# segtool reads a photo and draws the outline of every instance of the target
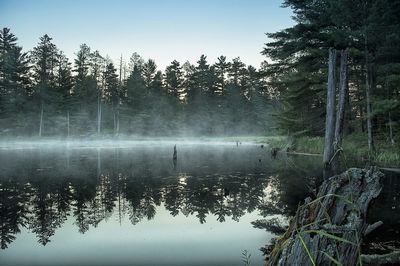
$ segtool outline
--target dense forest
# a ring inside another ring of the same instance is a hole
[[[163,72],[157,69],[156,62],[151,59],[146,60],[134,52],[128,61],[121,58],[115,62],[84,44],[80,46],[72,63],[52,42],[52,38],[47,35],[40,37],[39,42],[31,51],[24,52],[17,42],[16,36],[7,28],[0,30],[0,134],[4,136],[86,136],[103,135],[180,136],[265,135],[276,133],[293,136],[323,136],[325,132],[329,49],[333,49],[335,53],[334,64],[337,73],[333,81],[335,88],[341,86],[345,89],[342,97],[346,110],[343,120],[343,135],[356,135],[365,140],[371,151],[378,142],[394,146],[398,142],[400,114],[399,102],[400,84],[400,2],[387,0],[342,0],[306,1],[285,0],[282,6],[293,10],[294,26],[274,33],[267,33],[268,41],[261,52],[267,57],[259,69],[246,65],[237,57],[230,61],[224,56],[220,56],[214,64],[208,64],[206,55],[202,55],[196,64],[172,62]],[[346,80],[339,86],[339,69],[346,69]],[[346,61],[343,68],[339,67],[341,59]]]
[[[39,43],[30,52],[24,52],[17,42],[17,37],[7,28],[0,30],[0,126],[2,135],[51,136],[133,135],[148,136],[176,136],[189,135],[193,136],[250,134],[257,135],[273,130],[273,126],[268,116],[271,112],[272,105],[271,94],[267,91],[265,71],[244,64],[239,57],[229,62],[225,56],[220,56],[215,64],[209,65],[206,55],[202,55],[195,66],[187,62],[182,65],[177,61],[170,62],[163,73],[157,69],[156,62],[151,59],[145,60],[135,52],[127,62],[121,58],[117,66],[107,57],[82,44],[76,54],[73,65],[53,42],[51,37],[47,35],[40,37]]]
[[[400,115],[400,48],[400,2],[388,0],[326,0],[322,1],[306,0],[285,0],[283,6],[293,9],[295,26],[267,35],[273,40],[267,43],[262,53],[274,61],[268,66],[267,73],[270,89],[277,92],[281,107],[277,117],[278,127],[294,135],[323,136],[326,128],[325,119],[326,115],[329,48],[337,55],[331,58],[338,62],[333,65],[337,74],[333,78],[334,90],[340,86],[338,80],[342,78],[339,70],[340,60],[348,60],[343,69],[347,75],[343,88],[345,99],[344,134],[360,135],[372,151],[375,139],[394,146],[398,139]]]

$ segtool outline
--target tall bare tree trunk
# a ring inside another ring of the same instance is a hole
[[[120,59],[119,75],[119,85],[122,86],[122,72],[123,64],[122,53]]]
[[[370,151],[374,149],[373,135],[372,130],[372,120],[371,96],[370,97],[371,92],[370,77],[369,71],[369,66],[366,66],[366,106],[367,116],[366,114],[367,125],[368,143],[368,147]]]
[[[119,76],[119,91],[121,91],[123,79],[123,61],[122,54],[120,58]],[[120,126],[119,111],[120,100],[118,98],[118,102],[116,108],[116,135],[119,135]]]
[[[394,146],[395,142],[393,136],[393,129],[391,116],[391,112],[389,109],[388,114],[388,123],[387,125],[389,129],[389,139],[391,146]],[[388,82],[388,74],[386,74],[385,89],[386,87],[387,93],[387,99],[391,99],[392,95]]]
[[[365,81],[366,89],[365,87],[366,93],[366,107],[367,115],[366,113],[367,125],[368,145],[369,150],[372,151],[374,148],[373,138],[372,127],[372,121],[371,112],[372,114],[371,105],[370,93],[371,94],[370,66],[368,58],[367,35],[366,37],[365,35],[364,51],[365,55]]]
[[[98,102],[97,119],[97,133],[100,134],[101,130],[101,119],[102,113],[101,104],[101,100],[100,93],[98,93]]]
[[[348,89],[347,68],[348,54],[348,50],[341,50],[340,69],[340,84],[338,101],[338,105],[336,117],[335,131],[334,140],[334,159],[333,157],[334,167],[337,169],[339,165],[339,160],[341,145],[342,147],[343,132],[345,113],[345,109],[346,103],[348,96]]]
[[[335,91],[336,69],[336,50],[332,48],[329,49],[328,74],[327,99],[326,115],[325,134],[325,139],[323,159],[324,168],[326,171],[325,177],[329,177],[330,167],[331,169],[330,163],[333,153],[333,145],[335,126],[335,99],[336,95]]]
[[[113,109],[113,123],[114,135],[116,135],[117,131],[116,132],[117,127],[116,118],[116,112],[114,107]]]
[[[390,142],[393,147],[395,143],[393,136],[393,129],[392,125],[391,112],[389,111],[388,115],[389,131]]]
[[[41,107],[40,121],[39,128],[39,137],[43,136],[42,135],[43,127],[43,113],[44,105],[42,102]]]
[[[359,80],[358,78],[356,82],[357,86],[357,98],[359,110],[360,118],[361,118],[360,121],[361,122],[360,125],[361,132],[364,133],[365,131],[364,111],[365,106],[362,103],[361,105],[362,100],[362,96],[363,92],[362,93],[361,83],[360,85]],[[363,77],[360,77],[360,81],[362,78]]]
[[[67,135],[68,139],[70,135],[70,118],[69,111],[67,111]]]
[[[119,135],[120,125],[119,113],[119,109],[117,107],[117,119],[116,124],[117,122],[116,127],[116,131],[117,135]]]

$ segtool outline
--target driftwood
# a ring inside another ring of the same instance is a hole
[[[324,181],[321,185],[316,199],[312,201],[308,198],[303,206],[299,207],[295,216],[289,223],[289,227],[285,234],[276,240],[274,248],[270,254],[266,265],[359,265],[362,258],[360,247],[363,236],[382,224],[378,221],[371,225],[367,224],[366,219],[367,212],[370,202],[380,194],[382,187],[380,180],[383,175],[378,169],[373,167],[369,169],[362,169],[352,168],[341,174],[332,177]]]

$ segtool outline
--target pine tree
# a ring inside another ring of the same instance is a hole
[[[104,76],[104,95],[107,101],[111,104],[113,115],[113,124],[114,134],[118,134],[119,132],[119,111],[121,95],[120,87],[118,83],[118,76],[116,73],[116,69],[112,63],[108,63],[110,64],[107,64],[106,69],[103,74]]]
[[[226,82],[228,71],[230,67],[230,63],[226,61],[226,57],[225,56],[221,56],[216,59],[218,60],[214,65],[214,66],[216,77],[217,78],[216,85],[218,89],[218,94],[220,94],[222,95],[225,91]]]
[[[61,117],[65,117],[66,133],[63,133],[67,136],[71,135],[70,134],[70,117],[72,100],[73,80],[72,73],[71,64],[66,56],[60,51],[58,61],[58,66],[56,80],[55,89],[57,92],[58,103],[57,110]]]
[[[126,102],[129,115],[128,130],[129,133],[142,134],[142,126],[144,118],[144,113],[147,99],[148,95],[144,79],[141,73],[141,69],[139,65],[135,65],[127,80],[126,90],[127,92]]]
[[[55,89],[57,67],[58,63],[58,48],[50,41],[53,39],[46,34],[41,37],[37,46],[32,49],[31,58],[33,65],[34,76],[36,83],[34,90],[38,105],[38,111],[40,114],[39,118],[38,135],[42,136],[44,129],[44,122],[54,110],[55,107],[53,106],[54,100],[57,96]]]
[[[30,71],[28,54],[22,52],[22,47],[16,45],[17,38],[12,34],[8,28],[3,28],[0,32],[0,118],[6,118],[6,122],[2,128],[6,128],[13,127],[13,128],[26,127],[28,119],[23,115],[19,115],[29,110],[26,105],[29,95],[30,88],[29,69]]]
[[[175,98],[179,100],[181,97],[183,86],[184,79],[183,76],[182,67],[181,67],[179,62],[175,60],[170,64],[172,65],[167,66],[165,72],[165,82],[166,88],[169,94],[171,95]]]
[[[76,74],[74,77],[74,84],[72,96],[72,104],[74,112],[72,113],[74,124],[77,130],[74,132],[76,133],[87,135],[95,132],[98,127],[98,108],[99,92],[98,87],[99,77],[98,72],[101,68],[98,64],[95,68],[93,65],[93,56],[91,53],[91,49],[86,44],[82,44],[79,50],[76,54],[76,58],[74,60],[74,66],[73,70]],[[93,72],[91,76],[90,72],[91,67]],[[93,73],[96,73],[97,77],[93,76]],[[100,64],[102,62],[98,59]]]
[[[153,81],[156,74],[157,68],[157,67],[154,60],[150,59],[148,61],[143,64],[142,73],[144,79],[144,83],[147,89],[150,90],[152,89],[152,81]]]

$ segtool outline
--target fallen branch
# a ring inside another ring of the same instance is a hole
[[[366,265],[377,265],[375,266],[386,264],[391,264],[396,265],[400,264],[400,251],[395,251],[390,253],[381,255],[374,254],[372,255],[361,255],[361,259],[363,264]]]
[[[381,221],[379,221],[374,223],[370,225],[369,224],[364,233],[364,236],[366,236],[376,229],[382,225],[383,225],[383,222]]]

